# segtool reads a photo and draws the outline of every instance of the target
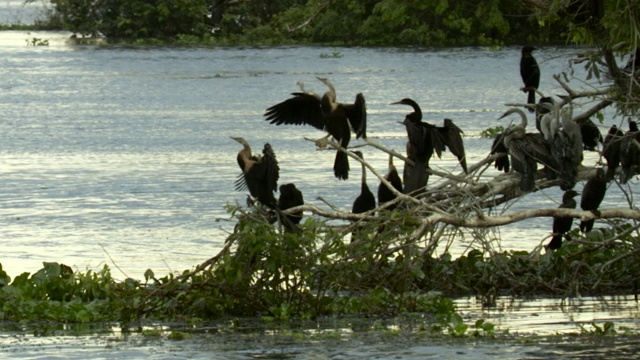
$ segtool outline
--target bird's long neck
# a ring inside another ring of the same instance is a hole
[[[245,172],[252,166],[255,161],[252,158],[252,152],[250,147],[246,144],[244,144],[244,146],[242,150],[240,150],[237,156],[237,160],[240,167],[242,168],[243,172]]]
[[[364,162],[361,164],[362,168],[362,177],[361,184],[362,188],[363,188],[367,187],[366,178],[366,168]]]

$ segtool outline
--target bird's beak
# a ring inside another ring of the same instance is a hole
[[[397,102],[390,103],[390,105],[402,104],[401,101],[397,101]]]

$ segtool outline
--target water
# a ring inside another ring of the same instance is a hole
[[[524,102],[518,71],[519,48],[492,50],[481,48],[418,50],[300,47],[191,49],[185,48],[104,48],[97,46],[71,46],[65,42],[69,33],[0,31],[0,114],[0,170],[4,185],[0,197],[0,222],[5,250],[0,261],[11,276],[40,269],[43,261],[59,261],[80,270],[100,268],[104,263],[120,268],[114,276],[141,278],[147,267],[159,274],[188,269],[216,254],[233,225],[223,208],[225,204],[244,203],[246,194],[233,190],[233,182],[239,171],[235,159],[239,147],[229,136],[244,136],[256,149],[270,141],[280,160],[281,182],[294,182],[303,192],[307,202],[323,207],[318,195],[346,210],[359,191],[359,172],[355,168],[346,182],[336,180],[332,175],[333,151],[318,151],[303,136],[315,138],[324,134],[311,127],[275,127],[262,120],[263,111],[298,89],[295,82],[302,81],[308,90],[325,91],[315,76],[329,77],[337,88],[339,100],[351,100],[356,92],[363,92],[367,100],[370,137],[390,148],[403,152],[406,140],[405,129],[398,123],[410,109],[388,104],[408,96],[421,103],[427,122],[440,123],[445,116],[453,119],[464,131],[470,165],[487,156],[491,140],[479,138],[480,131],[497,125],[506,103]],[[34,357],[61,348],[69,355],[88,344],[93,357],[165,357],[184,350],[185,357],[198,358],[215,351],[224,352],[226,342],[207,345],[207,337],[180,344],[115,334],[115,341],[101,336],[41,338],[18,333],[6,334],[1,342],[19,357]],[[458,305],[470,320],[485,317],[518,333],[547,333],[576,331],[576,324],[609,320],[637,327],[638,305],[628,298],[603,311],[591,308],[584,317],[558,310],[560,300],[517,302],[516,306],[485,310],[472,301],[459,300]],[[373,339],[356,345],[352,342],[333,344],[338,350],[318,353],[327,358],[367,357],[371,356],[415,358],[436,354],[510,357],[505,350],[496,351],[495,344],[470,344],[422,346],[413,342],[400,352],[398,346]],[[547,240],[551,225],[550,219],[537,219],[502,228],[500,248],[530,250]],[[541,91],[550,94],[562,93],[551,74],[567,71],[571,48],[545,48],[536,54],[542,69]],[[509,210],[557,206],[561,193],[555,188],[526,196]],[[247,345],[251,339],[241,337],[229,353],[241,359],[279,350],[278,339],[264,345]],[[318,350],[317,345],[293,343],[282,345],[295,358],[312,357]],[[539,347],[520,346],[511,357],[541,357],[552,352]],[[438,170],[459,171],[456,159],[448,153],[441,160],[433,159],[431,165]],[[364,149],[367,160],[383,173],[388,157],[372,149]],[[604,208],[626,203],[622,195],[614,189],[606,195]],[[48,40],[49,46],[26,46],[33,39]],[[463,239],[452,250],[461,252],[472,240]],[[602,131],[622,119],[606,118]],[[597,157],[588,153],[585,164],[593,164]],[[599,298],[585,302],[611,305]]]
[[[303,81],[308,90],[325,91],[316,76],[329,77],[336,86],[339,98],[350,102],[357,92],[363,92],[367,100],[370,138],[402,153],[406,142],[405,128],[398,123],[410,109],[389,103],[410,96],[422,105],[427,120],[439,124],[445,116],[453,119],[463,130],[470,165],[486,157],[492,140],[480,138],[480,131],[509,121],[497,121],[509,102],[524,102],[518,71],[519,49],[511,48],[495,51],[479,48],[452,49],[439,51],[419,50],[293,47],[269,48],[217,48],[211,49],[72,46],[66,43],[69,33],[1,32],[2,56],[0,98],[3,120],[0,124],[0,166],[5,190],[0,195],[0,224],[8,251],[0,260],[10,274],[39,269],[43,261],[58,261],[84,271],[115,263],[127,276],[140,277],[148,267],[158,274],[187,269],[215,255],[232,225],[223,205],[245,202],[246,194],[233,190],[233,182],[239,171],[235,159],[239,145],[228,137],[243,136],[258,150],[269,141],[280,160],[281,183],[294,182],[308,202],[325,208],[319,196],[347,211],[359,191],[359,172],[356,165],[346,183],[332,176],[333,151],[320,151],[302,137],[319,138],[323,133],[309,126],[273,126],[262,120],[264,110],[298,90],[296,82]],[[536,219],[502,228],[501,248],[530,250],[544,241],[550,232],[550,219]],[[543,71],[541,91],[561,93],[551,74],[568,71],[568,59],[573,49],[546,48],[537,55]],[[529,195],[511,208],[556,207],[561,195],[557,188]],[[447,154],[430,162],[436,170],[460,172],[455,156]],[[365,148],[365,158],[382,173],[386,170],[387,155]],[[612,190],[604,201],[613,204],[625,200]],[[455,243],[453,251],[464,251],[471,238]],[[33,39],[49,41],[49,46],[26,46]],[[584,163],[594,163],[595,155],[590,153]],[[606,127],[618,120],[606,119]],[[492,168],[486,176],[496,175]]]

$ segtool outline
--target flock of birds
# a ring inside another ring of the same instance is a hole
[[[524,86],[521,90],[527,93],[527,109],[535,115],[537,132],[527,132],[527,114],[519,108],[513,108],[504,113],[500,119],[516,114],[520,116],[520,123],[508,127],[495,138],[490,154],[496,154],[495,167],[504,172],[514,171],[520,174],[520,189],[525,192],[534,190],[539,165],[543,167],[543,175],[550,180],[557,180],[564,191],[561,208],[577,208],[575,197],[579,195],[574,189],[583,150],[596,151],[602,145],[601,153],[607,163],[607,172],[602,168],[596,169],[596,174],[584,184],[580,205],[582,209],[596,213],[605,195],[608,182],[613,180],[620,166],[619,182],[625,184],[635,173],[635,167],[640,165],[640,132],[635,122],[629,121],[629,131],[625,134],[613,124],[604,140],[596,125],[589,119],[574,120],[571,99],[562,98],[559,102],[550,97],[542,97],[536,104],[535,97],[540,81],[540,69],[532,53],[536,48],[524,45],[520,63],[520,71]],[[408,105],[414,110],[402,121],[407,133],[406,158],[401,179],[390,154],[388,171],[378,186],[378,202],[367,184],[365,166],[362,161],[361,192],[353,203],[352,213],[365,213],[396,199],[398,193],[418,196],[427,189],[429,162],[434,153],[439,157],[447,150],[457,157],[464,173],[468,173],[462,131],[451,119],[445,119],[441,127],[423,121],[421,108],[413,99],[405,98],[392,104]],[[337,103],[334,85],[327,78],[317,78],[329,88],[322,96],[303,90],[292,93],[292,97],[268,108],[264,114],[265,120],[275,125],[310,125],[328,133],[316,142],[318,146],[326,146],[329,137],[335,139],[336,154],[333,169],[336,179],[347,180],[350,171],[349,157],[344,150],[348,148],[352,134],[357,138],[366,139],[366,104],[362,93],[357,94],[353,103]],[[285,210],[304,204],[303,194],[291,183],[278,187],[279,167],[274,151],[269,144],[265,144],[261,154],[254,154],[246,140],[239,138],[232,138],[244,146],[236,157],[242,172],[235,184],[237,190],[249,190],[250,196],[277,214],[277,220],[287,229],[295,232],[302,218],[302,211],[285,215]],[[573,221],[572,217],[556,217],[553,221],[553,236],[546,248],[555,250],[561,247],[563,237],[570,231]],[[580,230],[588,233],[593,227],[593,220],[580,222]],[[394,202],[383,207],[391,210],[398,205]],[[362,151],[353,151],[356,156],[363,158]],[[273,193],[279,190],[280,195],[277,201]]]

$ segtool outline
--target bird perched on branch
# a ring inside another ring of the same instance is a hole
[[[640,165],[640,133],[636,121],[629,121],[629,131],[625,134],[620,143],[620,164],[621,168],[620,179],[620,184],[625,184],[636,174],[636,166]]]
[[[276,209],[277,203],[273,193],[277,190],[277,182],[279,179],[279,166],[274,152],[268,143],[265,144],[261,155],[257,155],[253,154],[251,148],[246,140],[241,137],[232,137],[232,139],[243,145],[243,149],[240,150],[237,155],[237,161],[242,173],[236,182],[236,190],[241,190],[248,189],[252,197],[256,199],[262,204],[272,209]]]
[[[582,210],[591,211],[598,216],[599,214],[598,208],[603,200],[607,189],[607,182],[604,169],[598,168],[595,176],[588,180],[583,188],[580,206],[581,206]],[[592,230],[595,220],[591,219],[592,220],[580,221],[580,229],[583,233],[587,233]]]
[[[524,84],[522,91],[528,93],[528,104],[532,105],[536,105],[535,96],[536,90],[538,89],[540,81],[540,69],[536,60],[533,56],[532,52],[538,49],[529,45],[524,45],[521,52],[520,69],[521,78]],[[535,108],[533,106],[529,107],[529,112],[534,112]]]
[[[605,176],[608,181],[613,180],[617,168],[620,164],[620,151],[621,141],[624,135],[623,131],[617,128],[616,124],[612,125],[604,139],[603,146],[602,154],[605,159],[607,163],[607,170]]]
[[[373,194],[370,190],[367,184],[366,179],[366,168],[364,162],[362,164],[361,191],[355,200],[352,206],[352,213],[357,214],[365,213],[365,212],[373,210],[376,208],[376,200]],[[362,237],[361,231],[355,231],[352,235],[352,242],[357,240],[358,238]],[[360,158],[364,160],[362,152],[358,151],[353,152]]]
[[[544,165],[547,170],[545,173],[547,177],[554,178],[554,172],[557,168],[556,162],[551,153],[551,144],[539,133],[526,133],[527,119],[526,115],[520,108],[512,108],[504,113],[499,119],[504,118],[514,113],[520,115],[521,121],[519,124],[511,126],[505,129],[503,142],[508,151],[511,156],[514,170],[521,173],[520,189],[523,191],[530,191],[534,189],[535,183],[535,173],[537,169],[537,163]]]
[[[284,211],[291,208],[299,206],[304,205],[304,201],[302,192],[292,183],[280,185],[279,189],[280,195],[278,201],[278,206],[281,211]],[[303,215],[303,211],[297,211],[290,214],[285,215],[288,221],[284,222],[285,226],[291,230],[295,230],[289,224],[296,224],[296,225],[300,223]]]
[[[383,178],[392,185],[394,189],[401,193],[403,192],[402,181],[396,168],[393,163],[393,155],[390,154],[389,157],[388,169],[387,173]],[[396,199],[397,195],[390,190],[385,184],[381,182],[378,188],[378,207],[392,200]],[[398,204],[394,204],[387,207],[387,209],[391,210],[396,208]]]
[[[465,173],[468,171],[464,146],[462,138],[463,131],[455,125],[451,119],[445,119],[442,128],[422,121],[422,112],[420,106],[413,100],[409,98],[405,98],[397,102],[392,103],[392,105],[399,104],[408,105],[412,107],[414,111],[406,115],[405,119],[401,123],[405,125],[408,137],[407,150],[407,157],[414,162],[414,165],[405,164],[404,180],[405,188],[405,193],[410,193],[418,189],[424,188],[428,179],[426,172],[430,159],[435,152],[439,158],[447,148],[457,157]]]
[[[573,217],[554,217],[552,226],[553,234],[552,240],[548,243],[547,248],[552,250],[559,249],[562,244],[562,239],[566,233],[570,231],[573,223]],[[562,200],[562,204],[558,207],[560,208],[575,209],[577,204],[574,198],[579,194],[573,190],[569,190],[564,192]]]
[[[347,149],[351,138],[351,128],[355,132],[356,138],[366,138],[366,106],[364,97],[361,93],[357,94],[354,103],[342,103],[336,102],[336,92],[332,83],[327,78],[317,78],[329,88],[322,97],[312,93],[304,92],[292,92],[293,97],[268,108],[264,115],[271,124],[280,125],[284,124],[293,125],[301,125],[306,124],[325,131],[337,141],[342,148]],[[336,155],[334,163],[334,174],[338,179],[347,180],[349,171],[349,160],[346,154],[338,149]]]

